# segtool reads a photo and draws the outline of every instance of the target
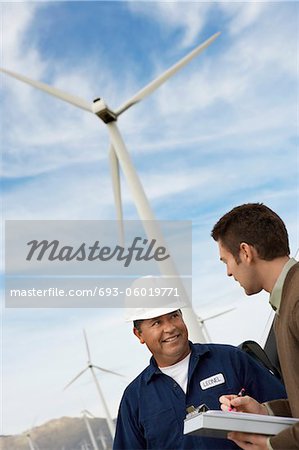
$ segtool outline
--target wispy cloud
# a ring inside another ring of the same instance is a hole
[[[264,12],[268,13],[267,12],[268,6],[266,2],[247,2],[243,4],[239,2],[219,2],[218,6],[223,12],[229,20],[229,26],[228,28],[232,36],[237,35],[244,31],[249,27],[254,26],[259,20]]]
[[[174,31],[178,31],[182,36],[180,43],[176,42],[176,45],[179,45],[183,48],[193,45],[195,40],[204,28],[206,24],[208,13],[214,6],[206,2],[195,2],[187,8],[184,2],[169,2],[155,2],[154,8],[152,3],[144,2],[132,2],[128,3],[129,9],[136,14],[143,15],[160,23],[161,27],[165,28],[166,23],[167,25],[167,33]]]

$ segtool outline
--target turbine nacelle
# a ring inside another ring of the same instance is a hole
[[[92,109],[93,113],[97,115],[103,122],[107,124],[107,123],[118,120],[117,119],[117,115],[111,110],[109,108],[102,99],[98,98],[93,101]]]

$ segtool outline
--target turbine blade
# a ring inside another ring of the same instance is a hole
[[[116,212],[117,222],[118,220],[119,239],[120,245],[124,246],[124,235],[123,216],[121,196],[120,174],[119,171],[119,162],[113,146],[111,143],[109,151],[109,158],[110,166],[112,181],[114,197]]]
[[[95,416],[89,411],[85,409],[86,410],[81,411],[81,413],[85,415],[90,417],[95,418]]]
[[[95,365],[91,365],[95,368],[101,371],[102,371],[116,375],[122,377],[124,377],[124,375],[118,373],[107,369],[105,369],[101,367]]]
[[[142,89],[130,99],[118,108],[114,113],[118,116],[132,106],[140,101],[145,97],[150,94],[166,81],[169,78],[188,63],[210,45],[220,34],[218,31],[203,43],[194,49],[188,54],[178,62],[171,67],[159,76]]]
[[[75,106],[93,113],[92,104],[76,96],[74,96],[42,82],[33,80],[27,77],[22,75],[0,67],[0,71],[8,75],[26,83],[47,93],[58,98]]]
[[[223,315],[236,309],[236,307],[231,307],[224,309],[219,312],[213,314],[204,318],[200,317],[198,317],[199,322],[203,324],[205,322],[212,319]]]
[[[65,386],[63,390],[65,390],[72,384],[86,371],[87,371],[89,367],[88,367],[83,370],[73,379]]]
[[[88,358],[88,362],[89,364],[91,360],[91,356],[88,342],[87,337],[86,331],[83,328],[83,333],[86,347]]]

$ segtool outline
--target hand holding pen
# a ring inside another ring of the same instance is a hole
[[[244,395],[246,390],[242,391],[242,388],[238,395],[234,394],[228,395],[223,395],[219,398],[220,404],[222,411],[229,411],[244,412],[256,414],[264,414],[268,415],[268,412],[265,406],[255,400],[247,395]]]
[[[241,388],[241,389],[237,395],[237,397],[243,397],[245,394],[245,388]],[[231,404],[229,408],[228,407],[228,411],[236,411],[235,407]]]
[[[228,411],[243,412],[259,414],[267,415],[268,411],[263,404],[261,404],[251,397],[245,394],[245,388],[242,388],[238,394],[224,395],[219,398],[220,403],[222,411]]]

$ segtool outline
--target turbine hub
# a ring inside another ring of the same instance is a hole
[[[117,120],[117,117],[115,113],[111,110],[108,107],[102,99],[98,98],[93,101],[93,111],[104,123],[108,123]]]

